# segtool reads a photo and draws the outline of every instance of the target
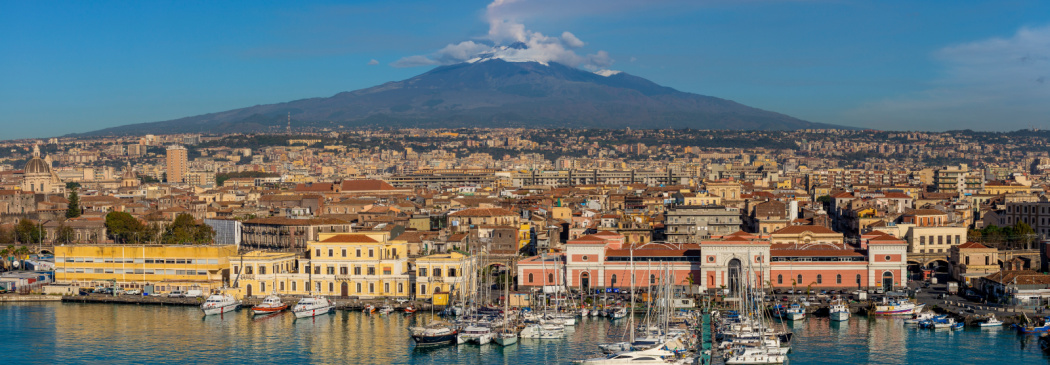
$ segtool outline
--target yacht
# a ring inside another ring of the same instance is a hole
[[[382,314],[388,314],[394,312],[395,310],[392,306],[388,305],[384,305],[379,309],[379,313]]]
[[[282,302],[280,297],[274,294],[265,297],[261,304],[252,307],[253,315],[261,315],[277,313],[283,311],[289,307],[288,305]]]
[[[613,319],[618,319],[623,318],[627,316],[628,312],[626,308],[621,307],[616,309],[610,313],[610,317]]]
[[[424,327],[416,327],[410,328],[412,338],[417,346],[436,346],[454,344],[457,342],[457,331],[446,323],[442,322],[434,322]]]
[[[608,365],[631,364],[668,364],[675,360],[686,360],[684,359],[679,359],[676,353],[673,349],[684,348],[684,346],[677,338],[662,345],[647,350],[624,352],[605,357],[574,361],[573,364],[590,365]]]
[[[457,344],[461,344],[471,342],[483,345],[490,343],[494,336],[494,335],[490,328],[479,326],[468,326],[463,329],[463,331],[457,334]]]
[[[201,308],[205,315],[214,315],[233,311],[237,309],[240,303],[231,295],[223,293],[217,293],[209,296],[201,306]]]
[[[517,333],[511,330],[506,330],[499,332],[494,335],[493,341],[502,346],[508,346],[517,343],[518,335]]]
[[[849,308],[840,301],[831,305],[829,311],[830,319],[834,321],[845,321],[849,320],[851,314]]]
[[[746,347],[744,348],[738,348],[726,353],[725,364],[730,365],[770,364],[782,364],[786,359],[786,355],[780,353],[780,351],[772,351],[778,349],[770,349],[759,347]]]
[[[334,304],[325,298],[317,296],[307,296],[300,299],[298,303],[291,309],[297,318],[313,317],[319,315],[327,314],[334,308]]]
[[[545,339],[556,339],[565,337],[565,333],[564,326],[555,324],[551,324],[532,324],[527,326],[520,332],[519,336],[522,338]]]

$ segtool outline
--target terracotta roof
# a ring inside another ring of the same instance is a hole
[[[1043,274],[1030,270],[1016,270],[1012,271],[1002,271],[985,277],[985,279],[1001,284],[1034,285],[1050,285],[1050,275]]]
[[[986,246],[976,242],[967,242],[957,246],[961,249],[987,249],[990,248]]]
[[[392,190],[396,190],[394,187],[382,180],[343,180],[341,186],[342,192],[365,191]]]
[[[905,213],[905,215],[919,216],[928,215],[946,215],[947,213],[938,210],[932,209],[914,209]]]
[[[379,243],[376,240],[366,235],[358,234],[339,234],[321,241],[319,242],[330,243]]]
[[[324,192],[328,192],[332,191],[333,183],[310,183],[308,184],[298,184],[295,189],[295,191],[305,191]]]
[[[606,240],[605,238],[594,235],[586,235],[570,240],[566,244],[599,244],[605,242]]]
[[[452,213],[448,216],[459,217],[482,217],[505,216],[516,216],[517,214],[509,210],[502,208],[471,208]]]
[[[771,233],[775,235],[780,234],[800,234],[808,231],[815,234],[833,234],[838,233],[832,230],[822,226],[789,226]]]

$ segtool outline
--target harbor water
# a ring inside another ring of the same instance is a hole
[[[566,340],[522,340],[517,344],[504,348],[494,344],[482,346],[472,345],[417,349],[408,336],[408,327],[438,318],[429,313],[379,315],[342,311],[316,318],[296,320],[290,313],[267,317],[252,317],[247,309],[205,318],[196,307],[52,303],[25,303],[21,304],[0,304],[0,331],[6,338],[0,342],[0,364],[104,363],[108,364],[181,363],[268,364],[272,363],[361,364],[561,364],[599,354],[596,344],[608,341],[619,341],[624,333],[625,319],[586,318],[579,321]],[[883,318],[871,320],[858,316],[845,323],[831,322],[824,318],[810,318],[802,322],[786,324],[796,334],[789,359],[790,364],[1009,364],[1050,364],[1050,358],[1042,354],[1034,337],[1022,337],[1007,329],[967,329],[963,331],[931,331],[903,325],[901,319]]]

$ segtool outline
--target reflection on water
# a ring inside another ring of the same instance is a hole
[[[509,347],[472,345],[416,349],[408,335],[408,327],[438,319],[433,314],[420,312],[409,316],[398,314],[384,316],[342,311],[320,317],[296,319],[290,313],[253,318],[247,310],[207,317],[194,307],[40,303],[40,304],[0,304],[0,329],[6,338],[0,344],[4,364],[107,363],[213,363],[246,364],[295,363],[340,364],[501,364],[511,365],[558,364],[598,355],[597,343],[623,340],[626,320],[611,321],[603,318],[583,318],[575,328],[568,331],[569,340],[523,340]],[[962,332],[921,330],[892,318],[870,319],[859,315],[847,322],[834,322],[817,317],[783,325],[797,333],[789,360],[791,364],[926,364],[991,363],[1050,364],[1033,337],[1025,343],[1011,330],[968,329]]]

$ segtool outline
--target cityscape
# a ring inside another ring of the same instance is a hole
[[[619,47],[620,64],[567,31],[549,36],[525,28],[524,20],[560,21],[547,1],[497,1],[481,5],[488,34],[429,53],[399,54],[381,75],[405,81],[354,81],[358,89],[324,97],[276,92],[265,97],[243,89],[246,102],[212,104],[202,111],[169,110],[131,119],[118,113],[105,123],[85,116],[82,125],[33,123],[19,104],[37,103],[0,85],[1,105],[25,120],[5,120],[0,149],[0,311],[13,363],[157,362],[466,364],[470,363],[683,364],[938,363],[1043,362],[1050,358],[1050,129],[1043,88],[1000,103],[981,97],[942,109],[907,110],[894,121],[816,117],[841,112],[812,104],[787,107],[721,84],[699,89],[638,64]],[[1021,69],[1046,61],[1046,48],[1023,48],[1035,39],[1050,39],[1050,28],[1029,26],[1012,38],[975,41],[940,49],[940,58],[975,51],[984,43],[1013,44],[1026,53]],[[607,13],[565,8],[567,18],[651,11],[668,9],[615,3]],[[350,3],[330,11],[363,20],[374,4]],[[702,9],[679,3],[687,14],[738,11],[739,4]],[[1017,106],[999,122],[978,118],[1005,105]],[[885,101],[873,115],[883,119],[900,101]],[[352,71],[362,75],[383,64],[373,58]],[[40,15],[43,10],[11,5],[16,14]],[[685,18],[669,25],[693,30],[695,21]],[[713,96],[720,89],[751,106]],[[946,92],[935,88],[920,93],[932,99]],[[784,4],[762,4],[762,14]],[[0,49],[22,49],[0,40]],[[53,109],[75,108],[58,100]],[[429,7],[412,3],[412,13]]]

